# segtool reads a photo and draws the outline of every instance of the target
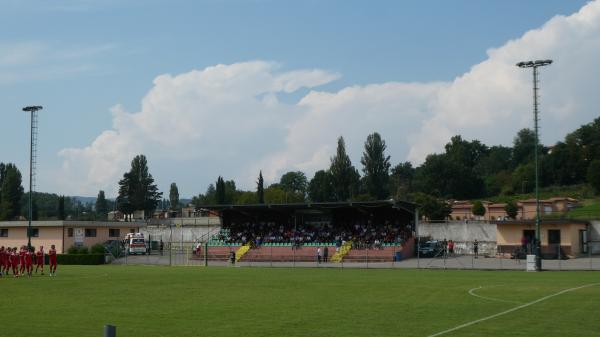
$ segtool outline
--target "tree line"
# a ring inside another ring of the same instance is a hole
[[[554,145],[546,147],[536,143],[534,131],[527,129],[520,130],[514,138],[512,147],[498,145],[489,147],[477,140],[468,141],[458,135],[451,138],[444,148],[444,152],[428,155],[422,165],[415,167],[409,162],[400,162],[393,166],[386,152],[386,143],[378,132],[368,135],[360,161],[361,173],[353,164],[347,154],[344,138],[339,136],[335,155],[331,157],[329,167],[316,172],[310,180],[301,171],[291,171],[282,175],[279,181],[266,187],[260,171],[255,191],[236,190],[235,181],[218,177],[216,184],[210,184],[205,192],[194,197],[192,201],[197,206],[209,204],[235,204],[346,201],[378,200],[392,198],[420,203],[423,211],[435,218],[443,218],[450,213],[450,206],[443,201],[450,199],[475,199],[531,193],[535,187],[534,148],[538,146],[540,178],[540,187],[588,184],[600,193],[600,117],[582,126]],[[516,206],[510,203],[509,210],[512,214]]]
[[[317,171],[310,180],[302,171],[291,171],[282,175],[279,181],[266,186],[260,170],[256,182],[256,189],[249,191],[237,189],[235,181],[218,177],[216,182],[208,186],[205,192],[193,197],[192,203],[197,206],[212,204],[244,204],[380,200],[389,198],[417,202],[430,218],[442,218],[449,213],[448,199],[477,199],[501,195],[506,196],[531,192],[535,186],[534,147],[539,149],[540,186],[588,184],[600,193],[600,117],[567,135],[564,140],[548,147],[536,143],[533,130],[521,129],[514,138],[512,147],[502,146],[488,146],[477,140],[467,141],[459,135],[452,137],[441,153],[428,155],[422,165],[415,167],[409,162],[402,162],[392,165],[385,141],[377,131],[369,135],[365,141],[360,163],[360,172],[353,164],[346,151],[346,146],[343,136],[338,138],[336,152],[330,159],[329,167]],[[149,171],[146,156],[138,155],[132,160],[130,168],[119,182],[119,194],[114,202],[106,199],[103,191],[99,191],[95,204],[84,204],[72,198],[45,193],[34,194],[33,217],[64,219],[68,217],[105,219],[108,210],[117,209],[127,215],[142,209],[147,218],[158,208],[177,211],[181,205],[177,185],[171,184],[168,199],[163,199]],[[10,220],[28,214],[27,194],[23,191],[21,174],[15,165],[0,163],[0,220]]]

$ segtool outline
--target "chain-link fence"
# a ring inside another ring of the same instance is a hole
[[[530,226],[508,225],[504,228],[492,223],[482,221],[456,222],[420,223],[412,238],[396,243],[379,243],[359,244],[351,242],[294,244],[287,242],[274,242],[257,245],[245,245],[222,239],[227,236],[226,230],[217,227],[198,229],[177,225],[150,227],[146,229],[147,251],[143,254],[130,254],[124,246],[113,248],[114,263],[125,264],[149,264],[183,266],[234,266],[257,267],[308,267],[331,268],[424,268],[449,269],[527,270],[526,256],[534,253],[534,238]],[[557,225],[553,227],[542,227],[542,268],[546,270],[600,270],[600,241],[593,225],[585,226]]]

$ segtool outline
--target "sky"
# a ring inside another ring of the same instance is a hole
[[[344,136],[348,153],[357,169],[366,137],[376,131],[382,135],[393,164],[408,161],[419,166],[428,154],[443,151],[444,144],[455,134],[491,145],[510,145],[518,130],[532,126],[531,71],[516,68],[517,61],[553,58],[553,64],[540,70],[541,141],[550,146],[570,132],[598,117],[600,69],[595,63],[600,57],[600,1],[555,0],[451,1],[270,1],[264,0],[146,1],[81,0],[32,1],[0,0],[0,73],[0,162],[15,162],[25,177],[28,173],[29,145],[29,118],[21,107],[40,104],[37,191],[92,197],[102,190],[114,198],[119,180],[136,154],[145,154],[159,189],[167,195],[172,181],[178,185],[181,198],[203,193],[218,176],[235,180],[239,189],[255,189],[258,172],[262,171],[267,184],[275,182],[287,171],[303,170],[310,179],[316,170],[327,169],[339,136]]]

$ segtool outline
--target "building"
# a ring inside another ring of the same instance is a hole
[[[542,251],[542,255],[547,258],[555,258],[559,256],[572,258],[580,255],[587,254],[587,237],[589,229],[589,223],[586,221],[570,220],[543,220],[540,224],[541,231],[540,235]],[[513,220],[509,221],[496,221],[496,235],[498,252],[502,254],[511,254],[519,249],[525,248],[528,252],[532,252],[535,235],[535,220]],[[522,246],[524,241],[525,247]]]
[[[452,204],[452,211],[449,217],[453,220],[484,220],[495,221],[507,219],[508,216],[505,210],[506,203],[494,203],[487,201],[481,201],[486,210],[485,216],[481,217],[476,216],[472,213],[473,203],[469,201],[454,201]],[[566,212],[574,208],[578,205],[578,200],[566,197],[556,197],[551,199],[540,200],[540,215],[547,215]],[[517,201],[517,215],[516,219],[523,220],[528,220],[535,219],[536,215],[536,199],[529,199]]]
[[[53,243],[59,253],[65,253],[68,248],[72,246],[83,246],[90,247],[98,243],[102,243],[112,240],[121,240],[128,232],[139,232],[142,227],[146,226],[146,222],[112,222],[90,221],[32,221],[32,231],[31,244],[36,247],[43,246],[48,249]],[[28,240],[27,233],[28,225],[28,221],[5,221],[0,223],[0,246],[11,247],[19,247],[27,244]]]

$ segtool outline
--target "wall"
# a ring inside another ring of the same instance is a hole
[[[38,227],[32,226],[32,228],[39,228],[39,237],[31,237],[31,243],[37,250],[40,246],[44,246],[44,249],[47,253],[53,243],[55,245],[58,252],[62,252],[63,247],[62,242],[62,232],[60,227]],[[8,237],[0,237],[0,246],[11,247],[16,247],[18,248],[23,245],[27,245],[28,241],[27,236],[27,227],[23,227],[8,227]]]
[[[427,223],[425,222],[419,223],[418,230],[419,237],[429,237],[435,240],[453,240],[455,243],[455,251],[457,254],[472,253],[472,243],[476,238],[479,243],[479,254],[495,254],[496,248],[496,225],[486,221],[450,221],[443,223]]]
[[[64,243],[65,251],[69,248],[75,245],[75,235],[70,238],[68,234],[69,228],[73,228],[74,232],[77,228],[86,229],[96,229],[96,237],[83,237],[83,245],[89,248],[96,244],[100,243],[102,244],[110,240],[122,240],[125,236],[128,233],[132,230],[136,232],[140,231],[140,227],[136,227],[136,223],[119,222],[115,222],[107,225],[107,223],[96,223],[96,225],[88,221],[83,227],[83,223],[79,224],[70,224],[62,229],[64,232]],[[109,237],[109,229],[114,229],[112,228],[120,229],[119,237]]]

